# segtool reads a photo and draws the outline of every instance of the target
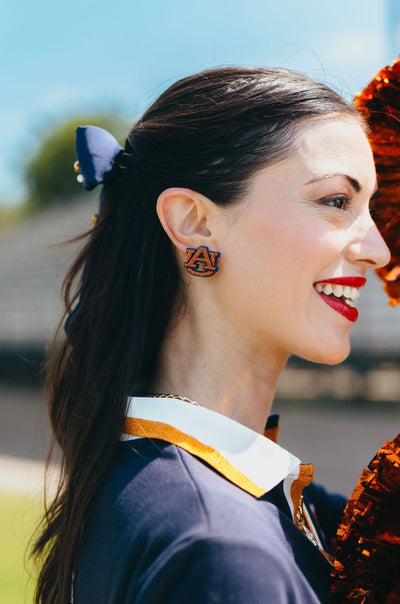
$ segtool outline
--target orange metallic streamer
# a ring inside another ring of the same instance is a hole
[[[334,602],[339,603],[353,602],[363,604],[400,604],[400,433],[393,441],[389,441],[380,449],[367,468],[363,472],[353,493],[346,506],[343,518],[338,530],[334,552],[335,559],[332,573],[333,581],[331,590]]]
[[[396,306],[400,301],[400,58],[390,66],[385,67],[379,71],[365,89],[355,97],[354,104],[366,121],[369,127],[369,139],[374,155],[380,195],[372,204],[373,208],[376,212],[375,220],[379,229],[391,251],[391,260],[388,266],[375,270],[383,282],[391,305]]]

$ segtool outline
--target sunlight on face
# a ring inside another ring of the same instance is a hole
[[[385,265],[389,260],[389,252],[370,216],[368,203],[376,188],[376,177],[372,154],[365,134],[358,122],[351,118],[331,117],[307,122],[298,131],[296,149],[287,159],[260,171],[251,179],[248,191],[240,203],[223,210],[231,215],[226,221],[226,235],[221,242],[221,270],[215,286],[216,302],[223,307],[226,319],[230,325],[237,325],[238,337],[258,354],[297,355],[316,362],[335,363],[344,359],[349,351],[348,333],[355,321],[357,313],[352,307],[368,268]]]

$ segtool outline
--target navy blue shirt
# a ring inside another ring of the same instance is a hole
[[[331,565],[323,554],[295,525],[281,483],[260,498],[255,497],[228,480],[205,462],[173,444],[158,440],[141,438],[122,443],[115,465],[97,498],[83,532],[74,582],[74,604],[161,604],[264,604],[270,602],[274,604],[330,602],[329,590]],[[309,498],[314,500],[321,525],[330,533],[334,531],[344,504],[344,498],[331,498],[321,489],[309,487]]]

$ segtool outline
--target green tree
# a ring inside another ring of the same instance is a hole
[[[107,114],[102,115],[82,116],[70,118],[46,131],[41,136],[35,152],[24,167],[24,176],[28,192],[28,203],[32,210],[38,210],[51,205],[62,203],[67,203],[81,193],[82,186],[77,183],[73,165],[76,159],[75,142],[75,131],[78,125],[91,124],[108,129],[120,142],[127,133],[128,125],[123,119]]]

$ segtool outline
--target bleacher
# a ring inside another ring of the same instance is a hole
[[[86,195],[68,204],[53,207],[29,219],[12,230],[0,235],[0,379],[23,377],[34,375],[43,359],[46,342],[51,336],[59,319],[62,308],[60,290],[62,280],[78,246],[59,246],[64,242],[91,227],[91,216],[96,212],[97,202],[94,196]]]

